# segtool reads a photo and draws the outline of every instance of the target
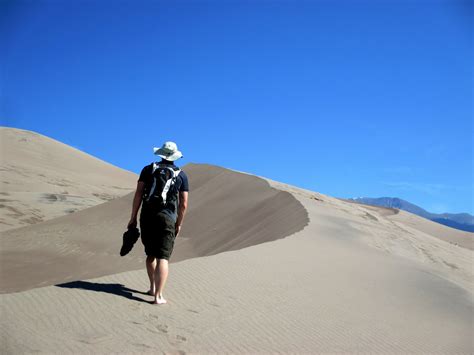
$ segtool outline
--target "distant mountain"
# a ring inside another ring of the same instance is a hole
[[[429,212],[420,207],[402,199],[389,197],[373,198],[362,197],[360,198],[354,198],[348,200],[360,203],[370,205],[394,208],[406,211],[444,225],[457,229],[470,232],[474,232],[474,216],[467,213],[452,214],[450,213],[437,214]]]

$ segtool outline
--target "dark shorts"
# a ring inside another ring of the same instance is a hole
[[[175,238],[175,221],[168,215],[161,213],[155,215],[151,215],[147,213],[142,214],[140,218],[141,239],[144,246],[146,255],[161,259],[165,259],[169,260],[173,250]]]

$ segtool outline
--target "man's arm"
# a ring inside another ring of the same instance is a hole
[[[179,200],[178,215],[175,228],[175,234],[177,237],[179,233],[183,222],[184,217],[188,204],[188,191],[181,191],[179,194]]]
[[[128,224],[127,228],[136,227],[137,223],[137,218],[138,212],[142,202],[142,198],[145,184],[142,180],[137,183],[137,187],[133,201],[132,211],[131,218]]]

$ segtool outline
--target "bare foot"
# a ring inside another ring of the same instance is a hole
[[[167,303],[166,299],[165,299],[162,297],[158,297],[157,299],[156,297],[152,304],[165,304]]]
[[[151,289],[146,292],[146,293],[151,296],[154,296],[155,294],[155,293],[153,289]]]

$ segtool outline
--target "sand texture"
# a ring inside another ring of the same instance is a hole
[[[1,173],[0,184],[0,231],[33,224],[84,209],[127,194],[136,186],[136,174],[119,168],[62,143],[34,132],[12,128],[0,127],[0,169]]]
[[[473,333],[473,233],[460,234],[449,228],[426,220],[420,221],[409,214],[352,203],[247,174],[203,164],[190,164],[184,167],[189,176],[191,186],[189,211],[181,234],[176,242],[165,295],[169,303],[161,306],[150,305],[152,298],[144,293],[148,287],[142,246],[140,241],[129,255],[120,258],[121,237],[130,214],[132,195],[128,195],[87,209],[35,224],[3,232],[0,240],[1,314],[1,354],[41,353],[45,354],[178,353],[388,353],[474,354]]]
[[[472,333],[473,329],[472,274],[471,265],[472,251],[420,233],[408,233],[380,215],[357,205],[269,181],[271,185],[292,194],[304,208],[300,217],[309,216],[309,224],[289,237],[237,250],[172,263],[169,283],[166,293],[169,303],[163,306],[149,305],[151,297],[143,294],[147,287],[145,270],[131,271],[103,277],[66,283],[22,292],[2,295],[2,334],[5,353],[188,353],[412,353],[468,354],[473,352]],[[451,255],[457,258],[457,269],[445,266],[441,260]],[[420,246],[428,249],[433,258],[414,252]],[[471,279],[463,281],[461,268]],[[198,174],[199,166],[194,166],[194,174]],[[238,173],[226,172],[238,179]],[[378,243],[375,238],[388,241]],[[388,246],[403,245],[393,249]]]

